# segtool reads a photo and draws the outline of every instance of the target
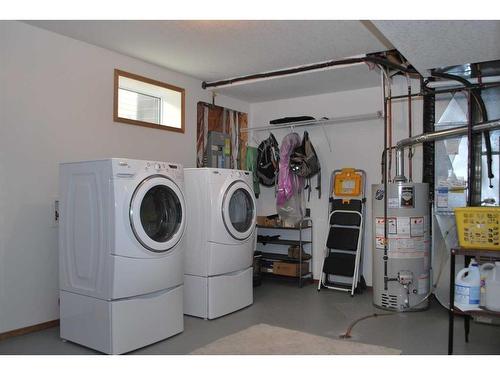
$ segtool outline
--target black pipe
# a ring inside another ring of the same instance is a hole
[[[388,147],[384,150],[383,151],[381,157],[381,184],[383,184],[384,178],[384,170],[385,166],[384,163],[385,157],[385,153],[389,151],[390,150],[395,150],[396,148],[396,146],[391,146],[393,147]]]
[[[473,89],[473,85],[466,79],[462,77],[446,73],[433,72],[432,76],[440,78],[448,79],[457,81],[461,83],[466,87],[470,89],[470,93],[475,99],[478,105],[481,114],[482,122],[488,122],[488,117],[486,107],[484,102],[480,94],[479,94]],[[484,134],[485,143],[487,159],[487,170],[488,176],[490,183],[490,188],[493,187],[491,182],[494,177],[492,169],[492,155],[491,140],[489,131],[485,131]],[[472,107],[468,109],[472,112]],[[471,185],[472,181],[468,180]],[[472,120],[472,117],[469,118]]]
[[[272,77],[276,77],[309,71],[322,69],[330,67],[346,65],[357,63],[365,62],[365,58],[349,58],[351,59],[337,60],[333,60],[321,63],[275,71],[270,72],[253,74],[224,80],[210,82],[202,81],[202,88],[205,89],[211,87],[215,87],[224,85],[233,84],[238,82],[256,79]]]
[[[429,202],[434,202],[435,186],[435,142],[426,142],[422,144],[422,155],[423,153],[422,162],[422,182],[429,184]],[[423,129],[424,133],[435,132],[435,96],[427,95],[423,97]],[[429,217],[433,217],[432,204],[429,204],[428,209]],[[431,237],[433,235],[432,230],[432,224],[429,228]],[[420,86],[422,89],[423,82],[423,78],[420,81]]]
[[[384,203],[384,251],[383,259],[384,265],[384,290],[388,290],[388,227],[387,219],[388,215],[388,201],[387,197],[388,193],[387,188],[388,188],[387,173],[387,145],[388,141],[387,132],[387,121],[388,123],[387,114],[387,101],[385,88],[386,80],[384,75],[383,85],[384,105],[384,142],[383,163],[384,167],[383,172],[383,185],[384,193],[383,197]]]
[[[416,70],[408,68],[398,64],[396,64],[386,59],[379,57],[371,55],[369,55],[364,58],[364,61],[368,62],[372,62],[372,63],[385,66],[394,70],[397,70],[405,73],[418,74]]]
[[[474,89],[473,85],[466,79],[462,77],[446,73],[433,72],[431,76],[457,81],[461,83],[466,87],[472,90]],[[477,102],[479,106],[481,114],[482,120],[484,122],[488,121],[487,117],[486,108],[481,96],[475,91],[471,91],[473,96]]]
[[[411,87],[411,82],[409,76],[408,77],[408,88],[407,86],[408,94],[408,125],[409,137],[412,137],[412,108]],[[411,153],[413,152],[411,146],[408,151],[409,174],[409,182],[412,182],[412,172],[413,168],[412,159],[413,154]]]
[[[217,81],[210,82],[202,81],[202,88],[204,89],[225,85],[233,84],[239,82],[256,79],[275,77],[322,69],[330,67],[346,65],[364,62],[369,62],[387,67],[402,72],[415,74],[417,71],[392,62],[384,58],[371,55],[358,58],[353,58],[341,60],[333,60],[321,63],[287,69],[254,74],[243,76]]]
[[[479,85],[471,84],[471,88],[467,87],[463,87],[438,90],[426,87],[423,83],[422,86],[422,92],[415,93],[411,94],[411,97],[423,97],[430,96],[432,97],[439,94],[443,94],[459,92],[480,89],[484,90],[487,89],[500,87],[500,83],[487,83]],[[404,94],[400,95],[388,97],[388,99],[394,100],[401,99],[408,99],[408,94]]]
[[[489,132],[484,132],[484,137],[486,150],[488,174],[489,182],[489,188],[493,188],[492,181],[494,177],[494,175],[492,169],[492,162],[493,164],[492,155],[491,138]],[[486,107],[482,98],[480,89],[479,88],[478,92],[482,102],[484,106],[484,115],[487,119],[488,117]],[[482,83],[481,76],[479,76],[478,83],[480,84]]]
[[[473,206],[474,201],[473,198],[473,185],[474,187],[473,180],[475,179],[473,176],[473,151],[474,151],[472,127],[473,123],[472,104],[472,97],[473,95],[471,90],[468,96],[468,130],[467,134],[468,144],[468,162],[467,167],[468,175],[468,179],[467,183],[468,187],[468,206]]]

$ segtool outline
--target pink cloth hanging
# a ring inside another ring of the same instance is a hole
[[[290,156],[294,149],[301,144],[301,139],[298,133],[290,133],[283,138],[280,150],[279,173],[278,177],[277,200],[277,205],[282,206],[296,193],[302,189],[304,184],[304,179],[292,173],[289,167],[289,162]]]

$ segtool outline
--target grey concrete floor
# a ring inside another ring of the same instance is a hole
[[[133,352],[130,354],[186,354],[215,340],[259,323],[264,323],[337,339],[354,319],[376,312],[382,312],[372,306],[372,296],[370,290],[352,298],[347,293],[325,290],[318,293],[313,285],[307,285],[299,289],[294,282],[270,279],[265,279],[262,285],[254,289],[254,305],[221,318],[210,321],[185,316],[185,331],[176,336]],[[401,314],[367,319],[355,326],[351,340],[370,344],[381,345],[402,350],[402,354],[447,354],[448,322],[447,310],[433,300],[430,308],[422,312]],[[59,327],[0,341],[0,354],[99,354],[93,350],[68,342],[63,342],[59,337]],[[500,327],[471,323],[470,342],[464,343],[463,318],[457,317],[455,321],[455,354],[500,354]]]

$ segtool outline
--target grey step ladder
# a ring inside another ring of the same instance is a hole
[[[318,293],[323,288],[348,292],[352,296],[366,288],[365,280],[361,272],[364,238],[365,205],[366,201],[365,192],[366,175],[363,170],[352,169],[353,173],[358,173],[362,181],[359,195],[344,196],[335,194],[335,179],[341,174],[343,170],[332,171],[328,220],[329,226],[328,233],[318,286]]]

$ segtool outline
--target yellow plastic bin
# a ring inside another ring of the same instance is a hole
[[[500,251],[500,207],[465,207],[463,208],[455,208],[457,230],[460,246],[467,249],[488,250],[496,250]]]

